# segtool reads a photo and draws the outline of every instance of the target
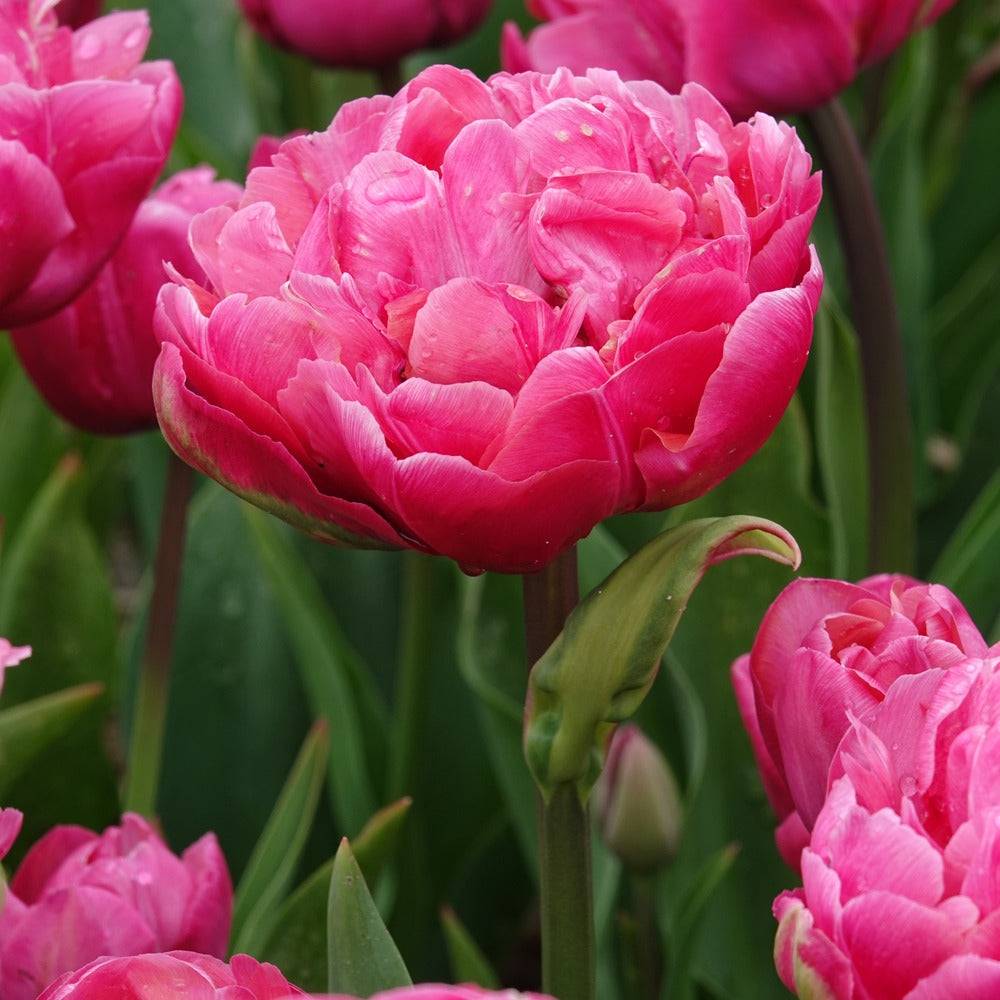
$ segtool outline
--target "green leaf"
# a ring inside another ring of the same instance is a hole
[[[847,319],[827,295],[822,301],[815,332],[815,352],[818,366],[816,396],[818,457],[823,486],[830,514],[832,539],[832,576],[845,579],[857,579],[864,574],[867,559],[869,504],[867,473],[867,440],[864,397],[857,339]]]
[[[970,614],[985,631],[1000,613],[1000,596],[997,585],[997,566],[1000,561],[1000,471],[997,471],[960,524],[930,573],[930,579],[947,586],[959,595]]]
[[[501,985],[496,972],[471,935],[450,907],[445,907],[441,912],[441,922],[451,967],[453,981],[461,983],[472,983],[489,990],[499,990]]]
[[[293,876],[315,813],[323,783],[325,769],[324,761],[329,745],[328,727],[325,721],[319,719],[309,732],[270,818],[260,836],[235,894],[232,938],[234,952],[253,952],[274,909],[283,899]]]
[[[564,782],[575,782],[584,799],[601,771],[605,744],[613,725],[634,713],[652,684],[660,660],[694,589],[708,567],[737,555],[757,554],[793,567],[799,564],[799,550],[793,539],[782,527],[764,519],[738,516],[689,522],[664,532],[637,552],[580,603],[567,620],[564,630],[531,670],[528,718],[525,733],[525,757],[544,796]]]
[[[335,858],[330,886],[328,913],[328,992],[367,998],[378,991],[413,985],[402,959],[379,913],[346,837],[342,842]]]
[[[70,730],[82,715],[104,691],[101,684],[83,684],[0,711],[0,798],[5,797],[10,786],[43,750]]]
[[[329,771],[329,789],[337,817],[345,830],[354,835],[375,810],[375,795],[369,775],[362,734],[362,709],[378,702],[371,690],[357,699],[355,690],[366,692],[370,684],[365,666],[348,643],[313,578],[300,557],[269,516],[248,505],[242,505],[257,551],[279,606],[314,713],[330,724]]]
[[[288,979],[309,992],[322,992],[327,986],[326,942],[327,938],[327,912],[334,858],[327,862],[314,872],[283,904],[253,953],[261,960],[271,962],[280,968]],[[369,883],[374,887],[383,868],[394,851],[411,804],[410,799],[403,799],[378,811],[368,822],[354,843],[356,857]]]

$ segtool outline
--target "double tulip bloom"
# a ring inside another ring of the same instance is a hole
[[[140,63],[149,37],[148,20],[143,12],[123,12],[99,18],[74,31],[57,23],[54,0],[6,0],[0,7],[0,188],[4,199],[0,215],[0,329],[30,323],[59,309],[82,290],[120,242],[137,208],[164,165],[181,111],[181,89],[171,64],[164,62]]]
[[[305,56],[319,63],[333,66],[383,68],[416,51],[449,44],[472,31],[484,18],[494,0],[335,0],[239,0],[243,13],[258,32],[272,43]]]
[[[205,278],[187,243],[188,228],[193,215],[243,195],[241,185],[217,180],[211,168],[199,167],[175,173],[140,205],[120,246],[89,286],[69,305],[49,318],[10,331],[20,362],[50,406],[66,420],[84,430],[97,433],[124,433],[157,426],[150,383],[159,345],[152,325],[158,291],[167,279],[164,261],[177,273],[197,281]]]
[[[765,784],[788,833],[797,828],[805,844],[794,861],[802,873],[803,887],[780,895],[773,908],[779,923],[775,952],[778,971],[786,985],[801,996],[822,996],[842,1000],[926,1000],[995,996],[1000,988],[1000,899],[996,876],[1000,845],[1000,645],[989,648],[958,601],[946,589],[898,577],[874,577],[856,586],[836,581],[802,580],[786,589],[769,612],[751,655],[736,664],[737,693],[757,752]]]
[[[292,1000],[306,996],[302,991],[290,984],[274,966],[259,962],[246,955],[235,955],[229,964],[209,956],[178,951],[166,954],[146,954],[128,958],[103,958],[61,978],[45,991],[38,1000],[127,1000],[169,1000],[180,995],[206,1000]],[[548,1000],[535,994],[519,994],[509,990],[500,994],[472,987],[429,985],[420,985],[376,994],[371,1000],[516,1000]],[[353,1000],[348,996],[328,995],[314,1000]]]
[[[342,544],[413,548],[447,555],[469,571],[540,569],[612,513],[676,505],[706,492],[748,458],[768,436],[791,398],[806,360],[822,277],[807,234],[820,197],[820,183],[794,130],[765,116],[737,125],[705,90],[693,85],[675,97],[651,83],[627,85],[610,72],[498,75],[485,83],[450,66],[427,69],[396,95],[346,104],[326,131],[287,140],[267,165],[251,171],[240,206],[215,208],[193,220],[190,239],[208,282],[175,280],[161,291],[156,330],[164,343],[153,379],[161,428],[177,453],[237,493],[321,539]]]
[[[226,864],[214,835],[208,833],[177,858],[142,817],[126,814],[120,827],[112,827],[100,835],[76,826],[55,827],[29,850],[8,887],[0,911],[0,995],[6,1000],[34,1000],[55,978],[102,956],[186,949],[220,957],[226,954],[232,914],[232,888]],[[0,811],[0,856],[10,847],[22,819],[17,810]]]
[[[759,110],[780,114],[805,111],[830,99],[849,84],[861,68],[890,54],[911,34],[940,16],[955,0],[664,0],[528,0],[527,7],[544,23],[525,39],[513,23],[504,29],[504,66],[511,70],[535,69],[547,72],[563,65],[579,71],[594,64],[616,69],[627,79],[653,79],[674,90],[689,80],[705,85],[737,118],[745,118]]]

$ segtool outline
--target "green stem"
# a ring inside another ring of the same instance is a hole
[[[582,803],[573,783],[557,786],[548,802],[538,795],[539,866],[542,951],[542,989],[560,1000],[593,1000],[595,993],[596,956],[590,841],[590,825],[586,803]],[[538,573],[523,577],[526,658],[530,669],[561,631],[566,618],[579,599],[575,548]]]
[[[832,199],[850,287],[854,323],[858,333],[867,411],[870,500],[868,571],[911,571],[915,558],[913,450],[904,345],[898,317],[884,233],[868,170],[853,127],[841,104],[835,100],[806,114],[806,120],[815,138],[824,167],[824,185]]]
[[[169,694],[170,669],[183,557],[188,505],[192,488],[193,470],[170,451],[168,459],[146,639],[133,717],[123,804],[124,809],[154,818]]]
[[[395,714],[388,786],[390,801],[414,793],[415,769],[421,758],[420,749],[427,703],[428,686],[434,641],[437,603],[435,589],[434,558],[418,552],[408,551],[403,554],[403,613],[399,648]]]

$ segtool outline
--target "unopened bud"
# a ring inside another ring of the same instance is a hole
[[[636,725],[620,726],[613,736],[605,768],[595,788],[594,797],[595,809],[600,832],[607,845],[629,870],[647,875],[667,865],[676,853],[682,825],[681,797],[676,780],[664,756]]]

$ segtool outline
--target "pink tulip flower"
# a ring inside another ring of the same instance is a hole
[[[843,1000],[950,1000],[995,997],[1000,986],[1000,889],[997,878],[1000,855],[1000,657],[994,655],[900,676],[865,720],[854,716],[834,759],[831,789],[819,813],[801,861],[803,887],[778,896],[774,909],[779,925],[775,949],[776,966],[785,984],[801,996],[820,996]]]
[[[259,962],[247,955],[235,955],[228,964],[216,957],[182,950],[159,954],[143,954],[127,957],[101,957],[60,977],[41,994],[39,1000],[99,1000],[171,1000],[175,997],[184,996],[205,1000],[285,1000],[303,996],[302,991],[291,985],[273,965]]]
[[[446,45],[468,35],[485,17],[494,0],[237,0],[250,23],[267,41],[325,65],[380,69],[391,65],[412,52]]]
[[[34,1000],[52,980],[101,956],[123,956],[178,949],[195,950],[222,957],[226,952],[232,914],[232,889],[227,867],[214,835],[208,833],[177,858],[142,817],[126,813],[120,827],[111,827],[101,835],[76,826],[55,827],[29,850],[12,880],[0,915],[0,995],[6,1000]]]
[[[10,667],[18,664],[31,655],[32,650],[30,646],[23,646],[15,647],[5,638],[0,638],[0,691],[2,691],[5,670]]]
[[[832,98],[853,80],[859,69],[890,54],[912,34],[940,16],[956,0],[794,0],[527,0],[527,8],[544,23],[525,39],[515,25],[507,24],[503,38],[503,65],[510,71],[532,69],[549,72],[562,65],[579,72],[595,65],[617,70],[626,79],[652,79],[672,90],[691,80],[708,87],[736,118],[746,118],[760,109],[776,115],[805,111]]]
[[[58,24],[54,0],[6,0],[0,7],[0,239],[0,329],[33,322],[58,310],[83,289],[122,239],[134,213],[164,165],[180,116],[182,93],[172,66],[165,62],[140,63],[150,33],[144,12],[123,12],[100,18],[75,31]]]
[[[204,281],[204,273],[197,264],[187,242],[188,225],[195,214],[243,195],[241,185],[215,179],[211,168],[199,167],[175,174],[140,205],[123,242],[92,283],[70,304],[51,317],[11,331],[13,345],[26,371],[50,406],[70,423],[86,431],[105,434],[125,433],[157,426],[151,386],[153,368],[160,346],[152,328],[157,292],[167,279],[164,262],[169,262],[177,273],[196,281]]]
[[[791,398],[808,353],[822,275],[807,237],[821,185],[794,130],[765,116],[736,126],[708,93],[694,85],[675,97],[652,84],[624,85],[614,73],[496,76],[486,83],[450,66],[425,69],[397,95],[348,103],[325,132],[288,140],[268,165],[251,171],[240,207],[210,210],[192,222],[192,244],[209,282],[176,281],[162,290],[156,319],[163,346],[153,380],[161,428],[177,453],[237,493],[319,538],[341,544],[415,548],[452,557],[465,569],[528,572],[543,567],[612,513],[676,505],[706,492],[750,456],[768,436]]]
[[[986,656],[987,644],[956,597],[944,587],[924,584],[901,576],[880,575],[854,585],[836,580],[800,579],[787,586],[766,613],[751,652],[733,663],[733,681],[743,720],[749,733],[766,792],[781,823],[775,837],[783,857],[794,869],[828,791],[831,760],[853,720],[866,721],[899,679],[927,670],[945,668],[970,656]]]

